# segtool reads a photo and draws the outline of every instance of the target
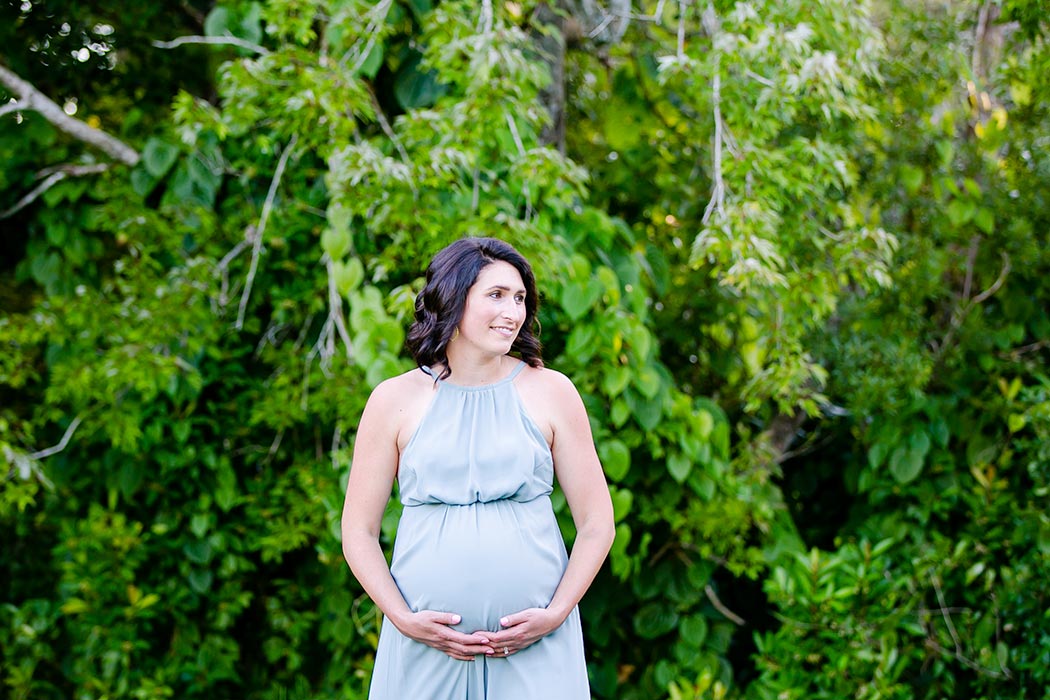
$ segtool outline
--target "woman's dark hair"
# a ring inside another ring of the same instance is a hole
[[[510,350],[532,367],[542,366],[541,345],[534,332],[538,304],[534,274],[527,260],[508,243],[494,238],[463,238],[449,245],[436,254],[427,268],[425,286],[415,299],[415,319],[406,336],[406,344],[420,368],[441,363],[444,368],[439,378],[444,379],[451,375],[446,353],[446,348],[462,318],[468,291],[475,283],[480,272],[486,266],[497,261],[509,263],[519,272],[525,287],[525,319]]]

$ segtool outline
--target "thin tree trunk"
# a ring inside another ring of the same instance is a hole
[[[77,139],[102,151],[114,159],[133,166],[141,159],[138,152],[117,138],[82,121],[67,115],[61,107],[28,82],[4,66],[0,64],[0,83],[16,95],[17,103],[5,105],[5,112],[17,110],[36,111],[56,127]]]
[[[550,84],[541,94],[541,99],[549,114],[549,122],[544,129],[541,139],[544,144],[555,146],[562,155],[566,152],[565,133],[565,104],[566,100],[565,79],[565,41],[563,20],[548,4],[541,4],[536,11],[535,20],[537,24],[551,27],[550,33],[537,33],[536,38],[538,48],[544,61],[548,64],[552,79]]]

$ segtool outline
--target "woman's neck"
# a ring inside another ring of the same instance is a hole
[[[454,383],[466,386],[473,386],[489,384],[502,380],[508,372],[508,362],[511,358],[505,355],[481,357],[471,357],[472,353],[467,353],[450,346],[447,350],[448,365],[454,374],[449,379]]]

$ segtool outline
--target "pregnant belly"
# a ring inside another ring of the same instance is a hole
[[[524,503],[508,500],[462,505],[429,504],[404,508],[399,526],[390,571],[411,609],[458,613],[463,619],[456,629],[466,632],[500,629],[499,620],[502,616],[531,607],[544,607],[550,602],[566,566],[565,548],[548,498],[543,497]]]

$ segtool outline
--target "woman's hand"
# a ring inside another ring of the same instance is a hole
[[[394,624],[402,634],[418,642],[425,644],[442,652],[455,659],[465,661],[473,661],[475,656],[482,654],[494,655],[495,649],[487,643],[486,638],[478,634],[464,634],[449,627],[460,622],[462,618],[457,614],[424,610],[416,613],[411,613]]]
[[[520,651],[530,646],[555,630],[564,622],[564,618],[545,608],[530,608],[501,618],[500,623],[503,629],[498,632],[478,631],[475,635],[483,638],[495,651],[495,656],[506,656]]]

